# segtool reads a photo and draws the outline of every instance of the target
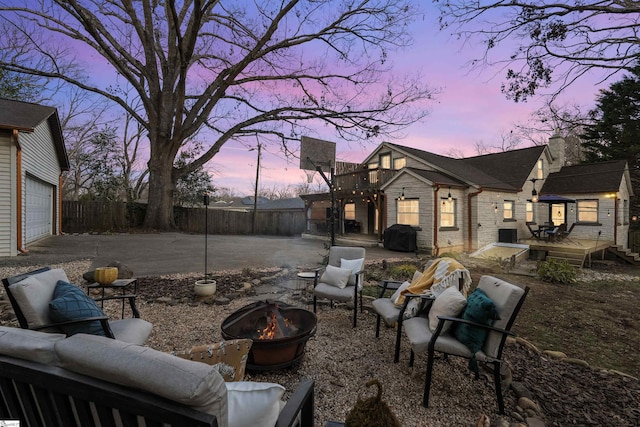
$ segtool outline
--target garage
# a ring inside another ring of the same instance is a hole
[[[53,198],[53,187],[50,185],[31,176],[27,175],[25,183],[26,185],[25,194],[26,198],[25,215],[26,242],[27,244],[52,234],[53,214],[52,202]]]

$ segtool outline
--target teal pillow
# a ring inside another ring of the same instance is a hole
[[[55,322],[61,322],[105,315],[98,305],[87,295],[78,287],[59,279],[54,290],[53,298],[49,303],[49,316]],[[105,336],[103,328],[99,321],[95,321],[63,326],[60,328],[69,336],[80,333]]]
[[[477,289],[471,293],[467,299],[467,304],[463,313],[462,318],[480,324],[492,325],[494,320],[500,319],[499,318],[495,305],[491,300],[482,289]],[[457,340],[465,344],[474,355],[470,364],[470,368],[475,371],[478,369],[475,361],[475,353],[481,350],[484,344],[488,331],[480,327],[466,324],[458,324],[455,333]]]

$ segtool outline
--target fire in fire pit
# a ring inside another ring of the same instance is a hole
[[[315,334],[317,322],[315,314],[307,310],[282,303],[267,300],[254,303],[246,306],[233,313],[222,322],[221,331],[224,339],[248,338],[253,340],[247,363],[247,370],[270,370],[281,369],[297,362],[303,357],[306,343],[309,338]]]

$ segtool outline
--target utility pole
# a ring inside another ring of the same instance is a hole
[[[262,145],[258,141],[257,148],[257,160],[256,173],[254,195],[253,209],[252,224],[252,234],[256,234],[257,210],[257,200],[258,194],[259,176],[261,155],[261,151]],[[255,149],[253,148],[248,151],[254,151]]]

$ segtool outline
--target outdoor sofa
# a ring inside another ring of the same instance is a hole
[[[163,425],[240,427],[247,426],[313,426],[314,394],[312,380],[303,380],[285,403],[281,399],[285,390],[279,384],[243,381],[226,383],[215,366],[184,359],[143,346],[95,335],[79,334],[67,337],[63,334],[50,333],[0,326],[0,419],[18,419],[26,426],[145,426],[150,427]]]

